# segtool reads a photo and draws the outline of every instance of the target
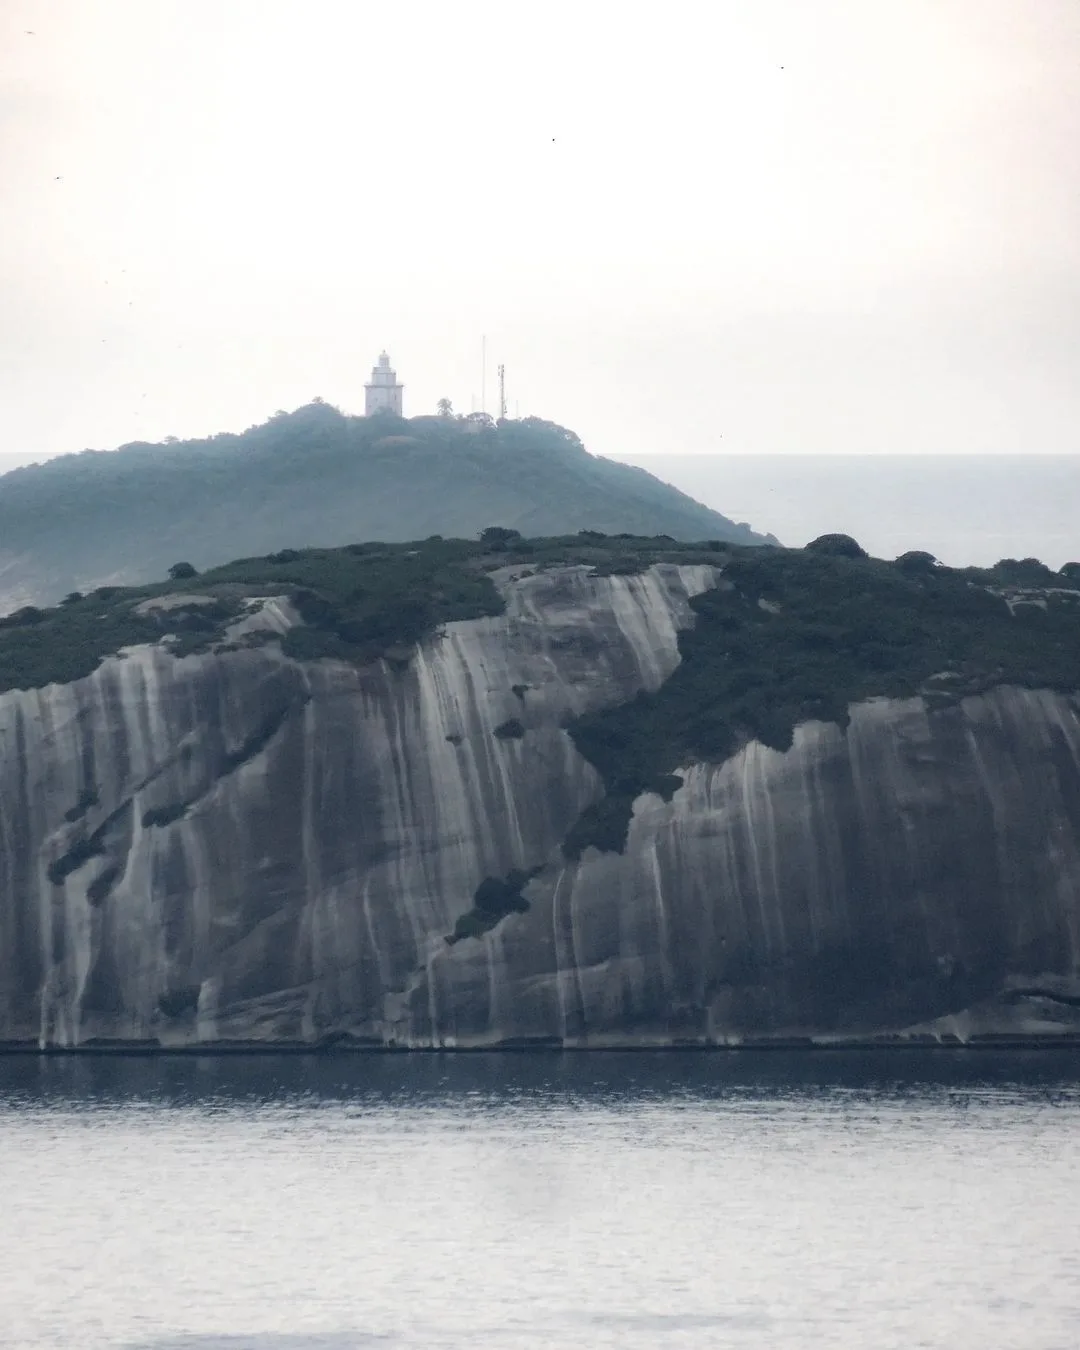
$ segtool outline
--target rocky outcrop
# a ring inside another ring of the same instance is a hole
[[[0,696],[0,1041],[67,1047],[133,1041],[179,1046],[264,1042],[398,1046],[706,1044],[792,1039],[1080,1035],[1080,717],[1075,699],[1006,687],[930,712],[920,699],[857,704],[848,726],[804,723],[787,753],[752,743],[722,765],[691,764],[669,803],[647,793],[637,800],[625,853],[562,858],[561,840],[603,787],[566,732],[567,719],[657,688],[678,664],[678,630],[694,621],[689,599],[716,582],[713,568],[659,565],[639,577],[592,577],[584,567],[498,577],[506,615],[452,624],[401,663],[291,662],[275,643],[177,659],[163,646],[131,649],[75,684]],[[243,626],[281,632],[297,619],[285,602],[269,600]]]

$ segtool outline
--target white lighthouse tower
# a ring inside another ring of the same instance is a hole
[[[397,382],[396,373],[390,366],[390,358],[384,350],[379,357],[377,365],[373,368],[370,382],[365,385],[365,415],[369,416],[381,412],[389,412],[401,417],[402,413],[403,386]]]

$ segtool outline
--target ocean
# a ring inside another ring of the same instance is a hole
[[[0,1061],[0,1346],[29,1350],[331,1350],[373,1346],[444,1350],[657,1350],[661,1347],[763,1350],[1071,1350],[1080,1340],[1080,1055],[1069,1052],[907,1051],[882,1052],[548,1053],[285,1056],[11,1056]]]
[[[776,536],[785,545],[798,547],[824,532],[842,532],[854,536],[872,556],[891,558],[910,549],[928,550],[949,566],[989,565],[1001,558],[1037,557],[1056,569],[1067,561],[1080,559],[1080,455],[940,455],[791,455],[761,456],[672,454],[628,459],[730,518]]]

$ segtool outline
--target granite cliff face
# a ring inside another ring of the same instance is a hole
[[[181,1046],[260,1042],[443,1046],[528,1042],[579,1045],[730,1043],[787,1038],[959,1037],[1080,1034],[1080,714],[1066,695],[1002,687],[930,713],[919,698],[854,705],[849,726],[806,722],[787,753],[752,743],[721,765],[692,764],[670,803],[648,793],[637,798],[626,851],[564,860],[560,846],[574,820],[604,789],[565,731],[566,719],[656,689],[679,664],[678,630],[694,621],[688,600],[718,580],[712,567],[659,565],[640,576],[595,577],[581,567],[496,577],[507,603],[505,616],[453,623],[404,660],[367,666],[287,660],[276,644],[177,659],[161,646],[133,648],[77,683],[0,695],[0,1041],[67,1047],[127,1040]],[[447,942],[483,880],[533,872],[522,892],[529,905],[480,936]],[[286,601],[267,599],[243,624],[282,632],[298,620]]]

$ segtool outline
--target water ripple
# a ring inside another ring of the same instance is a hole
[[[968,1350],[1065,1350],[1080,1324],[1080,1264],[1076,1214],[1080,1191],[1080,1057],[1063,1054],[900,1054],[356,1056],[0,1059],[0,1346],[26,1350],[339,1350],[368,1346],[511,1350],[688,1347],[805,1350]]]

